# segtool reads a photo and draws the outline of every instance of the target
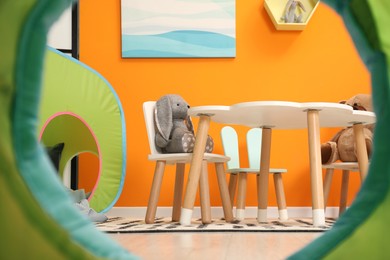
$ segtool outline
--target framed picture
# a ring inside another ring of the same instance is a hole
[[[235,18],[235,0],[121,0],[121,42],[122,58],[191,58],[214,57],[224,57],[228,58],[235,57],[236,53]]]

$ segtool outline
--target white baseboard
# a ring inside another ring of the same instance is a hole
[[[143,218],[145,217],[146,211],[146,207],[113,207],[110,211],[106,213],[107,216]],[[288,214],[289,218],[312,218],[312,207],[288,207]],[[158,207],[157,210],[156,217],[167,217],[171,216],[172,212],[172,207]],[[245,212],[245,218],[256,218],[258,209],[255,207],[246,207]],[[326,212],[326,217],[338,218],[338,207],[327,207]],[[223,212],[222,207],[212,207],[211,210],[212,218],[219,218],[223,217]],[[269,207],[267,212],[269,218],[278,218],[278,207]],[[193,218],[200,218],[200,208],[195,206],[193,213]],[[235,212],[235,210],[232,211]]]

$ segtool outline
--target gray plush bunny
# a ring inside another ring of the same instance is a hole
[[[190,106],[188,104],[181,96],[173,94],[163,95],[156,103],[155,116],[156,131],[155,142],[157,147],[160,148],[162,153],[189,153],[193,152],[195,141],[195,137],[191,118],[186,114]],[[212,138],[208,136],[205,152],[212,152],[214,144]]]
[[[305,12],[306,12],[305,8],[302,2],[295,0],[289,0],[286,5],[286,8],[284,16],[282,17],[282,21],[283,19],[285,23],[302,23],[302,14],[297,15],[297,13],[302,11]],[[299,6],[300,8],[300,9],[298,8]]]

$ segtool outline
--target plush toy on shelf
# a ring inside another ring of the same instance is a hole
[[[195,138],[193,126],[191,119],[187,113],[190,106],[181,96],[174,94],[169,94],[161,97],[156,103],[155,115],[156,133],[155,140],[156,146],[160,148],[163,153],[189,153],[193,152],[195,142]],[[213,149],[214,145],[213,139],[208,135],[205,152],[211,153]]]
[[[321,156],[323,164],[330,164],[334,162],[339,160],[343,162],[357,162],[355,139],[354,133],[352,127],[348,127],[341,130],[335,134],[331,140],[325,143],[321,144]],[[358,94],[345,101],[341,101],[340,103],[345,104],[352,106],[354,110],[373,111],[371,95],[365,94]],[[367,153],[370,159],[372,152],[373,133],[375,124],[369,124],[364,126],[363,131],[364,136],[367,148]]]
[[[303,12],[301,11],[306,12],[306,10],[302,2],[295,0],[289,0],[286,5],[285,12],[282,18],[282,20],[286,23],[302,23],[302,14],[297,15],[298,12]],[[299,10],[299,8],[302,10],[302,11]]]

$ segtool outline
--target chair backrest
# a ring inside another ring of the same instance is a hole
[[[230,169],[236,168],[240,168],[239,156],[238,137],[236,132],[235,129],[229,126],[224,126],[226,127],[223,127],[220,134],[221,134],[221,138],[224,152],[225,156],[229,156],[231,159],[227,163],[227,168]]]
[[[262,129],[260,128],[253,128],[248,131],[246,136],[247,140],[247,148],[249,164],[249,168],[256,169],[260,169],[260,161],[261,151],[262,133]]]
[[[154,114],[156,102],[157,101],[147,101],[143,103],[144,121],[145,119],[145,121],[148,139],[151,154],[159,154],[161,153],[157,148],[155,144],[155,133]]]

